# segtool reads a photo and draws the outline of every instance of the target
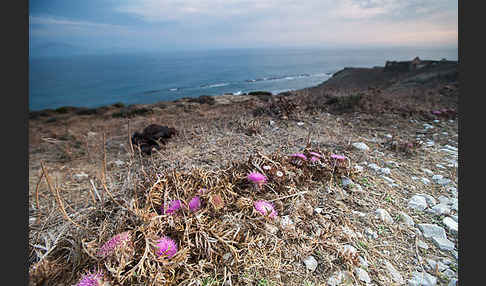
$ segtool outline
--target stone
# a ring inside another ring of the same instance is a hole
[[[431,176],[433,176],[434,175],[432,171],[428,169],[424,168],[421,170],[428,175]]]
[[[349,245],[343,245],[341,249],[341,253],[348,253],[348,252],[352,254],[357,253],[356,247],[355,249],[353,246]]]
[[[448,205],[444,204],[438,204],[432,207],[432,208],[428,210],[428,212],[433,213],[437,215],[446,215],[450,214],[451,209],[450,208]]]
[[[385,260],[384,261],[385,267],[390,274],[393,281],[400,285],[404,284],[404,280],[402,276],[394,267],[389,261]]]
[[[432,237],[432,239],[435,245],[442,250],[446,250],[446,251],[450,250],[454,250],[455,246],[451,241],[446,238],[440,237]]]
[[[374,163],[370,163],[368,166],[369,168],[375,171],[379,171],[381,169],[378,165]]]
[[[458,223],[458,216],[456,215],[451,215],[450,217],[457,223]]]
[[[427,259],[427,263],[430,271],[435,272],[436,268],[437,268],[438,271],[441,272],[449,268],[446,265],[439,261],[436,261],[432,259]]]
[[[384,223],[388,224],[392,224],[393,223],[393,219],[388,212],[384,209],[380,209],[382,208],[375,210],[375,218],[381,219]]]
[[[447,276],[450,279],[456,277],[456,273],[453,270],[449,269],[445,269],[447,270],[443,271],[443,274]]]
[[[428,194],[417,194],[425,198],[426,201],[429,207],[435,206],[436,202],[435,198]]]
[[[433,129],[434,127],[435,126],[425,123],[423,125],[426,130],[429,129]]]
[[[354,184],[352,180],[346,177],[343,177],[341,181],[343,187],[345,188],[353,184]]]
[[[426,207],[427,209],[427,202],[425,198],[425,197],[419,195],[415,195],[409,200],[408,205],[408,207],[419,211],[423,211]]]
[[[437,283],[437,278],[431,275],[426,272],[420,272],[416,271],[412,273],[412,278],[408,280],[408,285],[411,286],[435,286]]]
[[[357,172],[363,172],[363,167],[359,165],[355,165],[354,167]]]
[[[349,190],[350,192],[359,193],[363,193],[364,191],[361,185],[356,183],[352,185]]]
[[[303,126],[304,124],[304,122],[298,122],[297,125],[299,126]]]
[[[366,283],[370,283],[371,281],[371,279],[368,274],[364,269],[357,267],[355,269],[355,273],[358,279]]]
[[[443,204],[447,204],[446,205],[450,203],[450,202],[449,198],[446,197],[441,195],[438,199],[439,203]]]
[[[424,241],[420,240],[417,241],[417,246],[423,249],[427,250],[429,247]]]
[[[355,142],[357,143],[353,143],[352,146],[357,149],[363,151],[369,151],[370,149],[365,143],[359,142]]]
[[[323,209],[318,207],[319,208],[315,208],[314,211],[318,214],[322,213]]]
[[[454,278],[453,278],[449,281],[448,286],[454,286],[458,285],[458,279]]]
[[[370,228],[369,227],[365,229],[365,234],[368,238],[372,239],[376,239],[378,238],[378,234]]]
[[[423,177],[420,179],[421,181],[424,185],[428,185],[430,182],[431,181],[426,178]]]
[[[415,224],[413,220],[409,215],[404,212],[400,212],[399,215],[400,215],[400,219],[404,224],[408,226],[413,227]]]
[[[81,172],[81,173],[73,175],[73,176],[76,180],[80,180],[85,179],[89,177],[88,174],[87,174],[83,172]]]
[[[312,272],[314,272],[318,265],[318,263],[316,259],[312,256],[309,256],[305,258],[304,261],[303,261],[307,269],[311,271]]]
[[[282,228],[283,229],[287,231],[291,231],[295,230],[295,225],[290,216],[286,215],[287,216],[282,216],[281,219],[280,223]]]
[[[391,170],[388,168],[380,168],[380,171],[378,171],[382,174],[389,175],[391,174]]]
[[[231,252],[228,252],[224,254],[222,258],[223,258],[224,261],[229,261],[232,257],[232,256]]]
[[[359,265],[365,268],[368,268],[369,264],[370,263],[366,260],[367,259],[361,256],[358,257],[359,263]]]
[[[327,283],[328,286],[333,286],[348,285],[352,285],[353,282],[354,284],[354,278],[353,280],[352,274],[346,271],[338,271],[340,272],[335,272],[328,278]]]
[[[457,234],[458,232],[458,222],[453,219],[449,217],[445,217],[442,221],[449,231],[453,233],[453,234]]]
[[[444,229],[441,227],[434,224],[418,224],[418,228],[422,231],[424,237],[427,238],[434,238],[432,237],[447,239],[446,233]]]
[[[113,163],[118,167],[122,167],[125,163],[124,161],[117,159],[119,160],[114,161]]]
[[[383,175],[384,176],[381,176],[384,180],[391,184],[395,183],[394,182],[394,180],[388,177]]]

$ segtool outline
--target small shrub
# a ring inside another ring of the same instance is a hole
[[[112,106],[117,108],[121,108],[125,107],[125,104],[121,102],[117,102],[117,103],[112,104]]]

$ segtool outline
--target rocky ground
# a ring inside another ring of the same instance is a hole
[[[56,246],[64,219],[57,209],[53,194],[42,174],[43,164],[65,205],[68,216],[74,216],[79,209],[89,209],[94,203],[92,189],[102,189],[98,182],[104,178],[113,194],[121,191],[134,181],[127,180],[134,165],[128,137],[153,122],[175,128],[179,133],[151,156],[140,156],[138,168],[154,166],[160,174],[170,170],[189,171],[197,167],[218,172],[233,162],[243,161],[255,154],[289,154],[301,151],[308,147],[344,155],[349,158],[353,175],[312,190],[312,198],[304,197],[282,208],[280,220],[266,231],[283,236],[289,225],[293,225],[304,241],[324,241],[323,234],[329,222],[334,228],[334,235],[327,235],[328,246],[306,246],[307,242],[289,245],[296,252],[288,257],[286,267],[247,279],[248,273],[233,273],[246,278],[235,279],[242,285],[456,285],[458,278],[458,117],[422,116],[418,113],[406,116],[399,112],[384,112],[378,115],[359,109],[336,113],[334,109],[310,109],[301,102],[302,94],[285,95],[286,104],[263,97],[226,95],[214,97],[214,102],[202,103],[181,100],[177,102],[132,106],[131,110],[149,110],[129,118],[115,115],[130,110],[120,106],[107,107],[100,113],[76,115],[73,111],[36,113],[29,122],[29,192],[30,262],[31,272],[38,261],[45,258]],[[303,214],[289,210],[307,200],[308,212]],[[449,98],[445,101],[440,99],[429,102],[446,104],[435,108],[456,108]],[[351,264],[335,262],[349,256],[357,259]],[[286,268],[287,274],[274,274]],[[225,277],[224,285],[233,285]],[[199,282],[193,285],[217,285]],[[444,87],[433,86],[435,91]]]

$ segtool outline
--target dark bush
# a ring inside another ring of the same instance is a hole
[[[121,108],[125,107],[125,104],[121,102],[117,102],[117,103],[112,104],[112,106],[117,108]]]
[[[251,91],[253,92],[249,92],[248,95],[270,95],[268,96],[274,95],[270,92],[266,91]]]
[[[211,105],[215,104],[215,99],[211,96],[206,95],[202,95],[197,98],[189,98],[188,101],[191,102],[196,102],[202,104],[206,104],[204,103]]]
[[[143,115],[148,113],[152,111],[151,109],[145,108],[132,108],[128,107],[123,109],[119,112],[114,113],[113,112],[112,117],[117,118],[126,118]]]

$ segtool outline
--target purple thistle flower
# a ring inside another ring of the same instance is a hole
[[[162,214],[172,214],[179,210],[181,208],[182,204],[180,200],[173,200],[169,203],[169,207],[164,212],[164,208],[162,206]]]
[[[309,152],[309,155],[310,153],[313,157],[322,158],[322,155],[318,153],[314,152]]]
[[[346,157],[342,155],[333,154],[332,153],[331,158],[338,160],[345,160],[346,158]]]
[[[307,158],[304,154],[300,153],[295,153],[290,155],[291,157],[295,157],[305,160],[307,160]]]
[[[100,271],[96,271],[98,272],[84,274],[79,281],[75,286],[95,286],[110,285],[109,282],[104,279],[104,274]]]
[[[209,191],[205,188],[202,188],[198,190],[198,194],[203,195]]]
[[[431,112],[435,115],[440,115],[442,112],[439,110],[435,110]]]
[[[189,205],[189,209],[192,211],[194,211],[198,210],[201,206],[201,202],[199,196],[194,196],[196,197],[192,198],[188,205]]]
[[[97,255],[102,257],[106,257],[114,253],[116,249],[122,246],[127,244],[131,239],[130,233],[131,232],[127,231],[118,234],[114,236],[107,242],[102,246],[100,248],[97,253]]]
[[[251,181],[255,184],[259,186],[264,185],[262,184],[266,183],[267,179],[263,174],[256,172],[251,172],[247,177],[247,179]]]
[[[317,157],[312,156],[310,160],[313,162],[319,161],[319,158]]]
[[[255,209],[260,213],[265,216],[267,216],[267,214],[270,218],[274,218],[277,216],[277,212],[274,208],[274,207],[270,202],[262,200],[259,200],[254,203],[254,205]]]
[[[168,237],[164,237],[156,241],[159,243],[156,245],[158,249],[157,254],[159,256],[166,256],[170,259],[171,258],[175,255],[178,250],[176,243],[170,238]]]

